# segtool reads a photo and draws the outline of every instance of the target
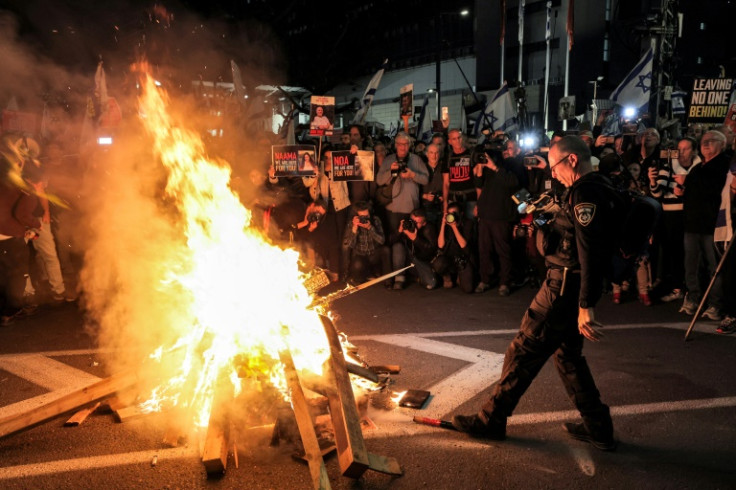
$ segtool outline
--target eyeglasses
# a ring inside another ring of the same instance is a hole
[[[554,171],[552,170],[564,161],[568,159],[572,153],[570,153],[563,158],[559,160],[556,164],[550,166],[550,171]]]

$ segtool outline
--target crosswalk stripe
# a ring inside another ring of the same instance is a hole
[[[49,390],[57,390],[71,385],[81,386],[93,383],[101,379],[96,376],[40,354],[18,354],[0,357],[0,368],[39,386]]]

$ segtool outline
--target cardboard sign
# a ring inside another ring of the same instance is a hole
[[[310,100],[311,104],[310,113],[310,136],[330,136],[333,134],[335,111],[335,98],[327,96],[312,96]]]
[[[413,84],[409,84],[400,88],[400,117],[411,117],[413,114]]]
[[[332,181],[373,181],[375,174],[375,155],[373,151],[367,151],[359,150],[356,155],[348,151],[332,151]]]
[[[728,110],[730,97],[733,83],[733,79],[729,78],[720,78],[716,79],[695,79],[691,96],[690,107],[688,113],[688,122],[713,123],[722,123],[726,117]]]
[[[315,176],[318,169],[318,164],[316,158],[316,150],[315,146],[307,145],[274,145],[272,148],[272,164],[274,168],[276,177]]]

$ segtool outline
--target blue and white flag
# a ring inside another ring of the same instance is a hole
[[[391,122],[390,125],[387,135],[389,138],[393,139],[398,133],[398,127],[399,126],[395,127],[393,122]]]
[[[512,95],[508,88],[507,84],[506,81],[496,93],[493,98],[487,105],[484,111],[479,115],[475,125],[477,136],[481,128],[487,125],[491,131],[502,131],[508,133],[518,130],[518,124],[516,106]]]
[[[721,203],[716,222],[716,227],[714,231],[714,242],[730,242],[733,237],[733,231],[731,211],[731,183],[735,175],[729,172],[723,189],[721,193]]]
[[[647,111],[652,88],[652,77],[653,51],[651,47],[643,57],[624,79],[611,95],[609,98],[621,106],[633,106],[642,111]]]
[[[548,43],[551,39],[551,20],[552,6],[551,8],[552,2],[548,1],[546,5],[546,24],[545,39]]]
[[[361,107],[356,113],[352,120],[352,124],[364,124],[368,109],[370,108],[371,104],[381,80],[383,74],[388,63],[388,59],[385,59],[381,67],[369,82],[361,100]]]
[[[428,142],[433,134],[432,129],[431,116],[427,112],[429,98],[429,94],[425,94],[425,96],[420,114],[417,123],[415,136],[417,141]]]

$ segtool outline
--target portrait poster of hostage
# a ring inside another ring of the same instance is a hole
[[[275,177],[315,176],[317,172],[318,166],[316,162],[316,150],[315,146],[307,145],[274,145],[272,148],[272,163],[275,173]]]
[[[375,155],[373,151],[368,151],[358,150],[356,154],[346,149],[346,151],[332,151],[332,181],[374,181],[375,173],[374,163],[375,161]]]
[[[311,105],[310,112],[310,136],[330,136],[333,134],[335,110],[335,98],[330,96],[312,96],[310,100]]]

